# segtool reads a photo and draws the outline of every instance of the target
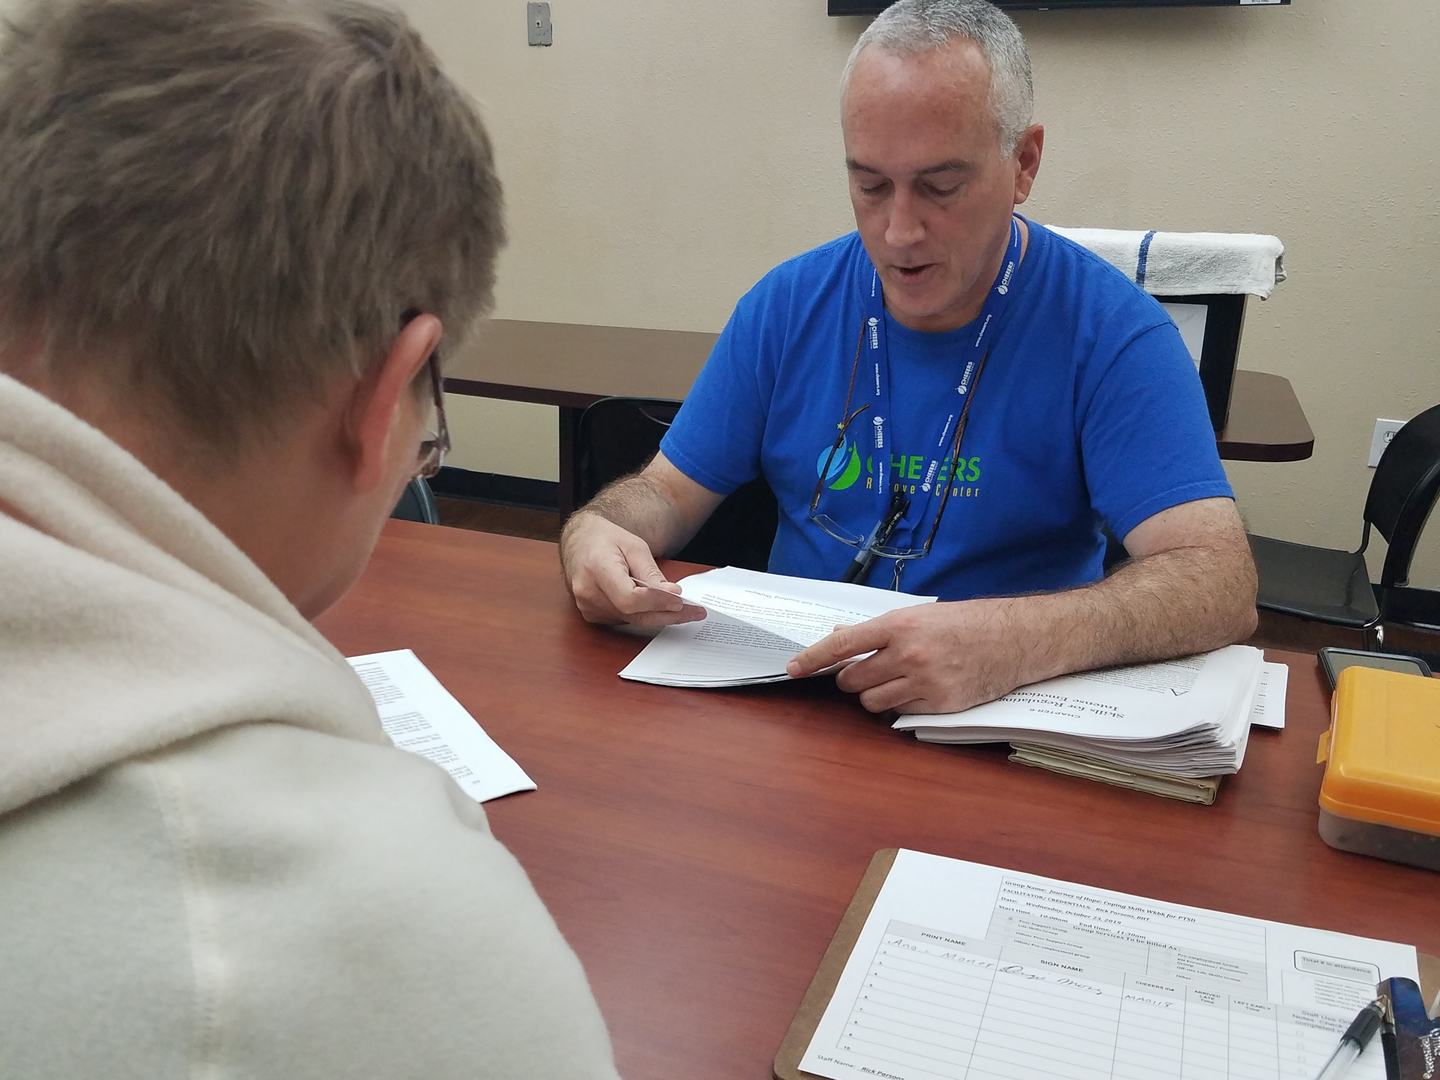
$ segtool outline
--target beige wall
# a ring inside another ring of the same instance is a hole
[[[1306,463],[1229,465],[1243,513],[1257,532],[1313,543],[1353,547],[1371,471],[1363,465],[1375,417],[1407,418],[1440,399],[1440,322],[1435,315],[1440,244],[1436,190],[1440,15],[1430,0],[1297,0],[1292,7],[1021,13],[1035,64],[1038,120],[1048,126],[1047,154],[1028,212],[1042,222],[1113,227],[1272,232],[1284,239],[1291,279],[1248,315],[1241,363],[1290,378],[1316,431],[1316,455]],[[677,4],[648,0],[552,0],[554,47],[526,47],[523,3],[406,0],[406,6],[486,112],[506,180],[512,240],[502,260],[499,316],[717,331],[740,293],[774,263],[850,228],[836,115],[835,77],[863,21],[826,18],[823,0],[754,0]],[[528,475],[553,477],[554,437],[534,424]],[[499,458],[480,432],[465,428],[458,463],[481,469]],[[1426,539],[1413,580],[1440,588],[1440,540]]]
[[[1034,56],[1038,118],[1048,129],[1047,154],[1028,213],[1055,224],[1274,232],[1286,242],[1290,278],[1266,304],[1251,302],[1241,363],[1290,378],[1316,431],[1316,455],[1306,463],[1229,465],[1242,511],[1255,531],[1310,543],[1353,546],[1371,472],[1363,463],[1375,417],[1407,418],[1440,399],[1440,323],[1436,303],[1440,249],[1437,112],[1440,103],[1440,10],[1428,0],[1298,0],[1290,7],[1019,14]],[[552,0],[554,47],[525,45],[523,0],[402,0],[455,75],[482,103],[506,182],[511,242],[501,261],[498,316],[718,331],[736,298],[772,264],[850,228],[836,115],[835,77],[864,21],[825,17],[823,0]],[[457,400],[457,466],[554,479],[556,450],[554,412],[541,406]],[[1440,526],[1423,540],[1414,583],[1440,588]]]

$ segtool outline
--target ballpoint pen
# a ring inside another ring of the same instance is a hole
[[[1339,1080],[1359,1056],[1379,1028],[1385,1013],[1384,1001],[1376,1000],[1363,1008],[1343,1034],[1339,1044],[1319,1074],[1316,1080]]]
[[[909,508],[910,502],[897,494],[892,500],[890,508],[886,515],[881,519],[847,568],[841,579],[842,582],[864,584],[879,549],[889,542],[890,537]]]

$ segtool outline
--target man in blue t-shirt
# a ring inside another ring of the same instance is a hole
[[[728,492],[762,473],[776,493],[781,513],[769,567],[773,572],[900,588],[953,601],[907,609],[837,632],[795,657],[789,672],[798,677],[873,650],[836,677],[872,711],[951,712],[1067,671],[1197,652],[1245,637],[1254,629],[1255,576],[1245,538],[1216,449],[1196,371],[1173,323],[1155,302],[1095,255],[1015,214],[1039,171],[1044,129],[1032,125],[1029,59],[1013,21],[983,0],[902,0],[881,14],[856,44],[845,73],[842,124],[857,232],[783,263],[742,298],[657,455],[642,473],[609,487],[568,522],[560,549],[568,583],[586,619],[654,624],[696,618],[655,565],[655,555],[681,548]],[[1110,577],[1102,577],[1103,524],[1122,540],[1131,559]]]

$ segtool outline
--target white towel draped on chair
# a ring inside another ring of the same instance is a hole
[[[1054,232],[1084,246],[1117,267],[1149,294],[1165,296],[1189,296],[1205,294],[1253,294],[1265,299],[1285,277],[1283,243],[1275,236],[1259,234],[1139,231],[1046,226]]]

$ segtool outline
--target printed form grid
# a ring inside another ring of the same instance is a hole
[[[1317,1011],[1272,1004],[1265,1000],[1264,924],[1146,904],[1130,905],[1129,916],[1147,919],[1146,940],[1135,934],[1106,934],[1103,909],[1108,900],[1006,880],[986,939],[969,939],[892,920],[878,947],[836,1048],[903,1069],[907,1075],[976,1080],[1046,1075],[1065,1080],[1311,1080],[1334,1048],[1345,1022]],[[1232,955],[1201,952],[1219,945]],[[1356,1069],[1355,1080],[1372,1070]]]

